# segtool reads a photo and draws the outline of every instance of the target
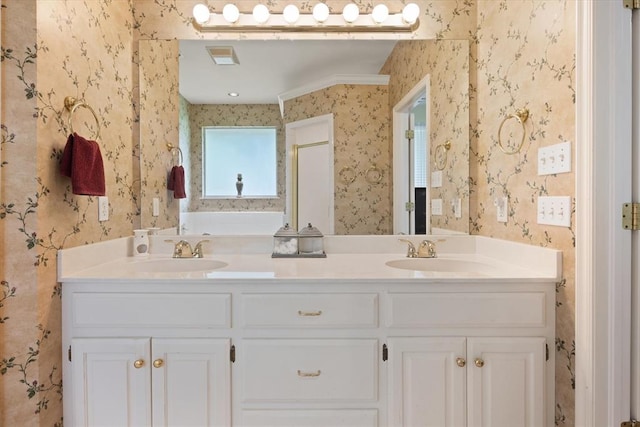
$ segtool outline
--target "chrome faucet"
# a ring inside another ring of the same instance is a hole
[[[189,243],[185,240],[181,240],[176,243],[171,240],[166,240],[166,242],[171,243],[175,243],[173,255],[173,258],[202,258],[204,254],[203,253],[202,244],[210,241],[208,240],[204,240],[200,241],[195,245],[193,249]]]
[[[406,257],[413,258],[437,258],[435,243],[429,240],[423,240],[419,245],[417,249],[414,244],[410,241],[406,239],[399,239],[399,241],[408,243],[407,253]]]

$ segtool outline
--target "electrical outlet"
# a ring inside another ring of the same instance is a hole
[[[455,198],[451,203],[452,205],[455,218],[461,218],[462,216],[462,212],[461,199],[459,198]]]
[[[537,220],[538,224],[545,224],[549,225],[569,227],[571,219],[571,196],[558,196],[548,197],[540,196],[538,199],[538,209]]]
[[[499,197],[494,200],[494,204],[496,207],[496,217],[498,222],[506,223],[508,216],[508,197],[504,196],[505,197]]]
[[[99,196],[98,199],[98,219],[100,222],[107,221],[109,218],[109,208],[108,197],[104,196]]]
[[[160,206],[159,197],[158,199],[157,197],[152,199],[152,216],[154,217],[158,217],[159,215]]]
[[[433,188],[437,188],[442,187],[442,171],[435,171],[431,173],[431,187]]]
[[[442,215],[443,213],[443,206],[442,199],[432,199],[431,202],[431,214],[434,215]]]
[[[571,142],[563,142],[552,146],[542,147],[538,149],[538,175],[545,175],[571,172]]]

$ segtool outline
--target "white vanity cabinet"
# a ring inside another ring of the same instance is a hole
[[[389,340],[390,386],[390,426],[430,426],[453,427],[461,426],[478,427],[484,426],[499,427],[521,426],[534,427],[545,425],[544,398],[545,368],[545,338],[499,338],[430,337],[426,338],[398,338]]]
[[[78,338],[72,340],[71,351],[73,387],[73,426],[226,426],[230,425],[230,409],[229,340],[198,338],[176,339],[148,338]]]
[[[331,279],[281,280],[249,279],[189,281],[148,280],[63,283],[64,421],[71,426],[188,426],[283,427],[410,427],[421,425],[448,427],[553,426],[554,390],[554,353],[546,360],[545,348],[553,345],[555,288],[549,280],[526,281],[402,280],[361,279],[346,281]]]

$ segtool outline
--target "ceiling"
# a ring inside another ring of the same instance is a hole
[[[273,104],[278,103],[278,95],[327,78],[339,74],[377,74],[396,44],[394,40],[255,40],[229,41],[206,40],[180,41],[179,90],[183,97],[192,104]],[[211,46],[233,46],[240,65],[215,65],[206,48]],[[240,95],[235,98],[229,96],[228,92],[236,92]]]

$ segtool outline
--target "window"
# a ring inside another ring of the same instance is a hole
[[[203,197],[238,197],[236,185],[238,174],[242,174],[242,197],[277,197],[276,127],[203,127]]]

